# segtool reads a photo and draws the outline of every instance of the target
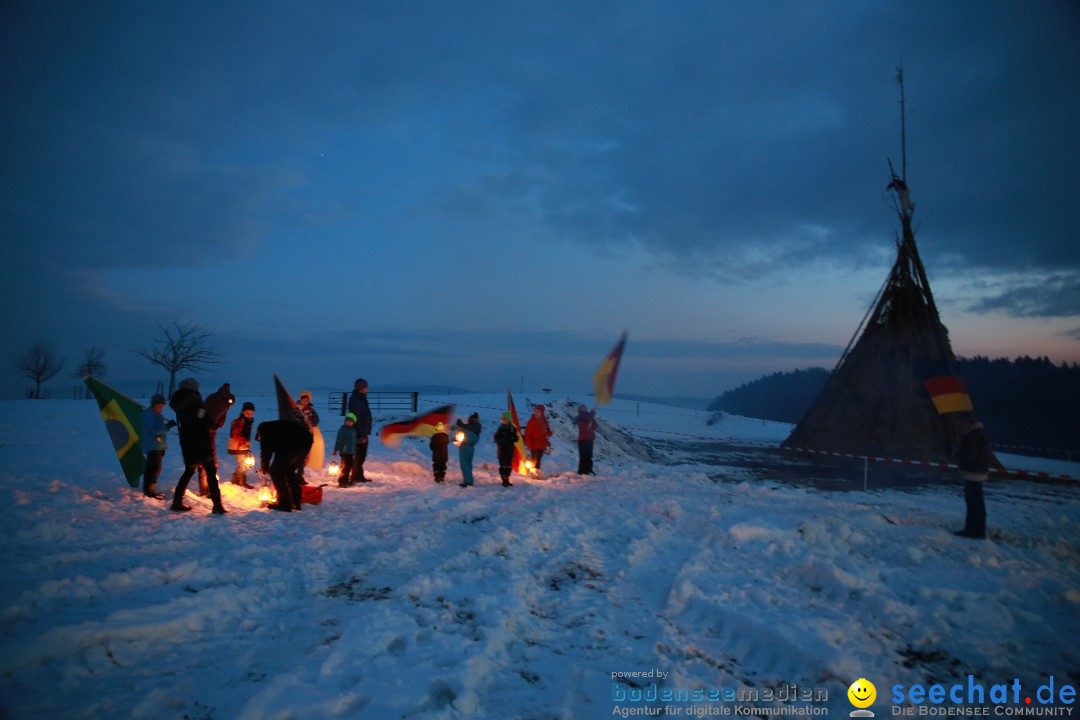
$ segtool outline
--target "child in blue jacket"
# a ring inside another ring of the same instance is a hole
[[[357,443],[357,437],[355,428],[356,416],[351,412],[345,415],[344,423],[338,431],[332,455],[336,456],[340,453],[342,464],[338,485],[343,488],[349,487],[355,483],[351,478],[353,470]]]
[[[166,448],[166,435],[168,430],[177,424],[172,420],[167,420],[162,414],[166,401],[163,395],[156,394],[151,398],[150,406],[141,412],[142,429],[142,449],[146,456],[146,466],[143,477],[143,493],[148,497],[159,499],[164,499],[164,495],[156,492],[156,483],[161,471],[163,458]]]

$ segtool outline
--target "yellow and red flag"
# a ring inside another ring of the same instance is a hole
[[[961,412],[969,412],[973,410],[973,405],[962,378],[955,376],[940,376],[923,381],[925,386],[938,413],[943,414]]]
[[[138,487],[146,466],[146,459],[142,452],[141,440],[142,426],[141,413],[144,408],[134,400],[110,387],[92,376],[87,376],[84,381],[97,400],[108,433],[128,483],[132,487]]]
[[[594,376],[594,391],[595,401],[597,405],[610,403],[614,394],[616,376],[627,338],[627,333],[625,329],[620,340],[603,361]]]
[[[389,424],[384,426],[379,433],[380,440],[386,445],[393,447],[399,447],[402,437],[409,436],[431,437],[438,432],[436,425],[441,422],[444,426],[444,432],[448,428],[455,408],[455,404],[449,404],[435,409],[429,412],[404,421]]]
[[[513,462],[512,466],[514,471],[524,476],[528,476],[528,470],[526,466],[527,455],[524,440],[524,434],[520,424],[510,389],[508,387],[508,410],[510,414],[512,423],[517,431],[518,439],[515,444]]]

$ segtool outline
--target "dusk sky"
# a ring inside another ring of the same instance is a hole
[[[1074,0],[610,1],[179,2],[14,0],[0,4],[0,231],[4,252],[0,398],[22,397],[30,383],[15,372],[15,356],[39,339],[53,344],[68,364],[46,387],[69,398],[84,347],[104,348],[108,384],[142,397],[165,375],[131,351],[151,344],[161,323],[193,322],[210,329],[227,363],[201,375],[204,387],[228,380],[243,392],[272,392],[272,372],[295,390],[367,379],[373,384],[449,385],[483,391],[551,388],[559,394],[589,391],[593,372],[624,330],[630,332],[616,393],[710,397],[772,371],[833,366],[891,268],[898,223],[885,192],[889,158],[900,165],[897,65],[906,77],[908,169],[920,250],[957,355],[1048,356],[1056,362],[1080,362],[1080,251],[1076,211],[1080,173],[1080,4]]]

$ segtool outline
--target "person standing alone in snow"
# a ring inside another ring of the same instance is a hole
[[[964,492],[966,511],[965,524],[963,529],[953,532],[958,536],[975,539],[986,539],[986,510],[983,489],[984,483],[988,478],[989,468],[995,462],[990,447],[989,437],[983,425],[973,413],[967,412],[960,415],[958,419],[962,435],[960,443],[955,452],[959,473],[964,483]]]

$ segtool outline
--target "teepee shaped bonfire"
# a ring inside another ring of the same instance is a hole
[[[903,234],[896,240],[897,258],[886,281],[848,347],[813,405],[785,442],[784,447],[947,463],[950,450],[958,436],[948,413],[972,409],[962,383],[954,374],[955,359],[946,328],[941,321],[914,238],[912,219],[914,208],[905,179],[893,173],[888,189],[892,191]],[[952,397],[960,402],[946,405],[930,396],[942,382],[955,393]]]

